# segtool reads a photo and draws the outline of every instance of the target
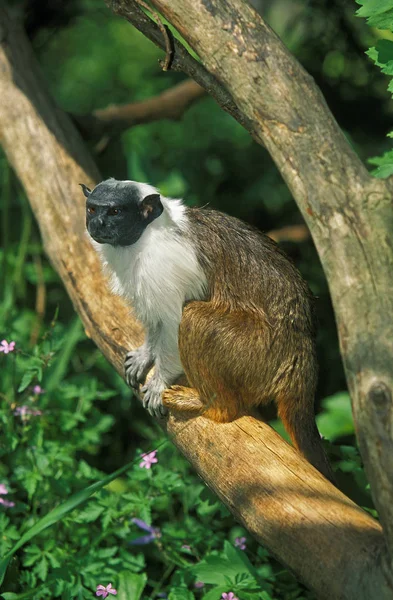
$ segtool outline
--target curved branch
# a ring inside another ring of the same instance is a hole
[[[367,600],[377,594],[379,600],[388,600],[391,596],[384,567],[384,543],[380,525],[330,484],[267,425],[246,417],[225,425],[218,425],[202,417],[183,422],[170,417],[167,426],[169,435],[207,483],[257,539],[265,545],[323,599]],[[120,299],[109,295],[97,258],[84,233],[84,201],[78,185],[80,181],[93,186],[100,176],[67,117],[56,108],[46,92],[31,49],[23,34],[15,28],[1,9],[1,19],[5,34],[0,49],[0,140],[9,159],[23,184],[39,224],[47,253],[62,278],[88,333],[120,373],[123,369],[123,357],[127,349],[141,343],[142,331]]]

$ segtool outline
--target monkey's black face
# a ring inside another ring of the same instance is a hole
[[[163,207],[158,193],[150,193],[146,185],[133,182],[125,182],[112,179],[99,183],[93,191],[81,184],[84,193],[87,199],[86,206],[86,226],[89,233],[96,242],[116,246],[130,246],[139,240],[148,225],[162,213]]]

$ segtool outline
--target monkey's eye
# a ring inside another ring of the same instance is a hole
[[[93,207],[89,207],[88,206],[87,211],[90,214],[94,214],[95,212],[95,208]]]
[[[112,208],[111,210],[110,208],[109,215],[117,215],[121,212],[119,208]]]

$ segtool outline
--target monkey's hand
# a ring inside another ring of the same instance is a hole
[[[141,390],[144,395],[143,401],[143,405],[151,415],[160,418],[164,417],[168,413],[167,409],[163,406],[162,393],[167,387],[163,380],[159,375],[155,374]]]
[[[125,366],[125,375],[128,385],[133,388],[138,388],[139,384],[143,384],[149,371],[153,364],[154,360],[149,349],[146,345],[143,345],[138,348],[127,353],[124,366]]]

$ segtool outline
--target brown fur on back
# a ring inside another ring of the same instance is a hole
[[[313,297],[307,285],[294,265],[273,241],[260,232],[239,220],[213,210],[187,209],[191,236],[198,253],[198,258],[207,276],[209,288],[205,301],[191,301],[184,307],[179,333],[179,346],[181,359],[188,381],[196,389],[195,400],[181,407],[181,387],[171,394],[164,394],[164,402],[168,407],[185,411],[194,409],[217,421],[230,421],[243,414],[249,414],[253,407],[275,400],[280,415],[294,444],[312,464],[331,480],[333,475],[323,449],[314,419],[314,396],[317,378],[317,365],[315,347],[316,322]]]

